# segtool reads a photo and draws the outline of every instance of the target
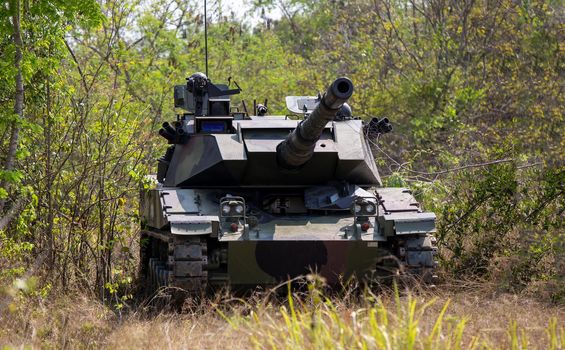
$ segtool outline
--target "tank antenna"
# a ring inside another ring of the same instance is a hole
[[[204,1],[204,22],[205,50],[205,69],[206,75],[209,79],[208,70],[208,50],[207,31],[207,4],[206,6],[207,1],[205,0]]]

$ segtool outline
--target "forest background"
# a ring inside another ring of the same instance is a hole
[[[216,84],[236,80],[244,92],[235,99],[268,99],[271,114],[285,114],[284,96],[315,94],[340,75],[351,77],[356,87],[351,103],[355,115],[364,118],[388,116],[395,130],[373,142],[373,150],[386,186],[407,186],[413,189],[426,208],[437,213],[441,271],[444,278],[483,280],[494,283],[496,288],[560,304],[565,303],[565,238],[563,225],[565,205],[564,98],[564,10],[562,1],[450,0],[329,0],[313,2],[300,0],[257,0],[247,5],[258,20],[252,22],[223,11],[219,0],[208,3],[210,77]],[[156,134],[161,122],[174,119],[172,88],[194,72],[204,70],[203,19],[201,2],[189,0],[128,0],[124,1],[62,0],[10,0],[0,6],[0,280],[3,302],[15,313],[19,306],[14,300],[50,298],[54,294],[77,292],[99,299],[116,310],[129,305],[137,274],[138,194],[146,174],[156,173],[155,159],[164,153],[167,144]],[[283,17],[270,19],[268,9],[278,8]]]

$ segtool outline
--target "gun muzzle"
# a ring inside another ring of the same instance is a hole
[[[169,133],[169,134],[173,135],[177,134],[176,133],[175,127],[174,129],[168,122],[164,122],[162,125],[163,129]]]
[[[159,135],[160,135],[169,141],[173,143],[176,138],[176,135],[174,134],[169,133],[166,129],[162,128],[160,129],[159,130]]]
[[[389,120],[389,119],[385,117],[380,119],[376,118],[372,118],[368,125],[368,134],[373,135],[384,134],[392,131],[392,125]]]

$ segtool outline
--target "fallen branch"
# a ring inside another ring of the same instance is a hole
[[[0,230],[3,230],[11,221],[14,217],[16,217],[25,206],[27,202],[27,198],[25,197],[20,197],[14,204],[7,214],[0,219]]]

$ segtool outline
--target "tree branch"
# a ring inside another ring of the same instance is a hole
[[[27,200],[27,198],[23,197],[19,197],[13,205],[11,209],[1,218],[0,219],[0,231],[4,229],[12,220],[13,218],[17,216],[26,204]]]

